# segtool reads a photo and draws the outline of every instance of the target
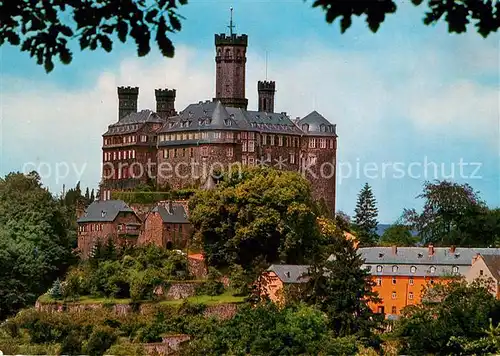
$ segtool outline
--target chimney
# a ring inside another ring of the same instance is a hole
[[[397,247],[398,246],[394,245],[392,247],[392,253],[393,255],[397,255]]]
[[[456,246],[455,245],[451,245],[450,248],[450,253],[453,254],[454,254],[456,250]]]
[[[259,112],[263,112],[274,113],[274,105],[275,85],[275,81],[258,81],[258,101],[259,99],[258,110]]]
[[[478,253],[477,252],[473,258],[472,259],[472,263],[470,264],[474,264],[480,257],[480,254]]]
[[[131,113],[137,112],[137,104],[138,100],[139,88],[137,87],[119,87],[117,88],[119,104],[118,111],[118,119],[120,120],[122,119]]]
[[[169,214],[171,215],[173,214],[173,210],[172,201],[168,201],[167,205],[166,207]]]
[[[170,117],[176,115],[175,107],[176,89],[155,89],[156,105],[156,111],[159,116],[165,120]]]
[[[432,243],[430,245],[429,243],[428,250],[428,254],[429,256],[433,256],[434,254],[434,247]]]

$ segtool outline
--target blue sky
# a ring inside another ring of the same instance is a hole
[[[213,98],[214,88],[213,34],[227,31],[229,7],[233,6],[236,32],[248,34],[247,93],[251,108],[256,107],[256,81],[265,79],[265,57],[268,52],[268,79],[277,81],[276,111],[285,111],[292,117],[303,116],[315,109],[336,125],[339,136],[338,157],[337,207],[349,215],[353,214],[357,194],[366,181],[370,184],[378,201],[380,222],[390,223],[398,218],[404,208],[420,207],[422,202],[416,199],[425,180],[446,178],[471,184],[490,206],[500,206],[499,53],[498,34],[484,39],[474,32],[460,35],[448,35],[445,24],[429,27],[422,25],[424,9],[402,4],[397,13],[389,16],[376,35],[370,32],[360,17],[344,35],[340,33],[338,24],[326,25],[322,11],[310,7],[311,2],[266,0],[258,1],[192,1],[180,10],[185,19],[181,33],[171,36],[178,50],[174,59],[162,58],[156,50],[144,58],[137,58],[134,43],[116,45],[112,53],[76,51],[71,66],[58,65],[49,76],[26,54],[6,45],[0,48],[0,140],[0,170],[2,174],[31,167],[39,167],[45,183],[53,192],[60,192],[62,185],[73,186],[79,178],[84,186],[96,187],[100,177],[101,135],[117,116],[116,85],[140,85],[139,108],[154,108],[154,88],[164,87],[177,88],[177,109],[181,110],[189,103]],[[69,167],[67,175],[63,163]]]

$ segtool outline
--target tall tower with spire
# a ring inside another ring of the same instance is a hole
[[[216,66],[216,91],[214,100],[218,100],[225,106],[241,108],[247,109],[248,101],[245,97],[246,51],[248,43],[248,37],[246,34],[238,35],[234,33],[233,14],[233,8],[230,8],[231,14],[229,28],[229,35],[223,34],[215,34],[216,58],[215,56]]]

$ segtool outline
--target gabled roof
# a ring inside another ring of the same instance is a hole
[[[268,271],[274,272],[283,283],[305,283],[308,279],[307,274],[309,270],[310,266],[306,265],[290,265],[272,264],[268,269]]]
[[[500,282],[500,255],[490,255],[484,254],[486,255],[481,255],[482,259],[484,260],[485,264],[490,271],[494,279],[498,282]]]
[[[298,127],[305,132],[310,135],[315,136],[336,136],[336,126],[331,124],[328,120],[316,111],[313,111],[297,122]],[[308,125],[308,132],[303,129],[304,125]]]
[[[86,209],[84,214],[77,220],[78,223],[95,222],[111,222],[115,220],[119,213],[124,212],[131,213],[135,213],[124,201],[120,200],[108,200],[104,201],[95,201],[89,205]]]
[[[158,114],[148,109],[137,112],[134,112],[127,115],[117,122],[113,124],[108,126],[108,131],[102,135],[107,136],[119,134],[123,134],[136,132],[143,124],[147,123],[151,123],[164,124],[165,120],[161,118]]]
[[[161,205],[157,205],[151,212],[158,212],[160,215],[164,223],[186,224],[189,223],[187,214],[184,208],[181,204],[177,204],[173,203],[169,204],[167,202],[166,206]]]

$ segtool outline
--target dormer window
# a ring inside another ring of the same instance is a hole
[[[393,266],[392,269],[393,272],[397,272],[398,268],[398,266]]]
[[[431,265],[430,270],[431,273],[435,273],[436,269],[433,265],[432,267]]]
[[[415,266],[411,266],[410,268],[410,272],[413,273],[417,272],[416,271],[416,267]]]
[[[383,267],[380,265],[378,265],[377,268],[377,272],[382,272]]]
[[[326,130],[326,128],[324,124],[321,124],[320,127],[320,132],[325,132]]]
[[[379,258],[383,258],[384,254],[385,253],[379,253]]]
[[[175,123],[173,122],[169,122],[169,128],[170,128],[174,127]]]
[[[230,119],[226,119],[225,118],[224,123],[226,126],[231,126],[231,124],[232,124]]]
[[[307,124],[303,124],[302,126],[302,130],[306,132],[310,131],[309,130],[309,125]]]
[[[418,253],[418,258],[422,258],[423,256],[423,254],[422,253]]]
[[[101,211],[101,216],[103,219],[106,215],[106,212],[104,211],[105,210]]]

